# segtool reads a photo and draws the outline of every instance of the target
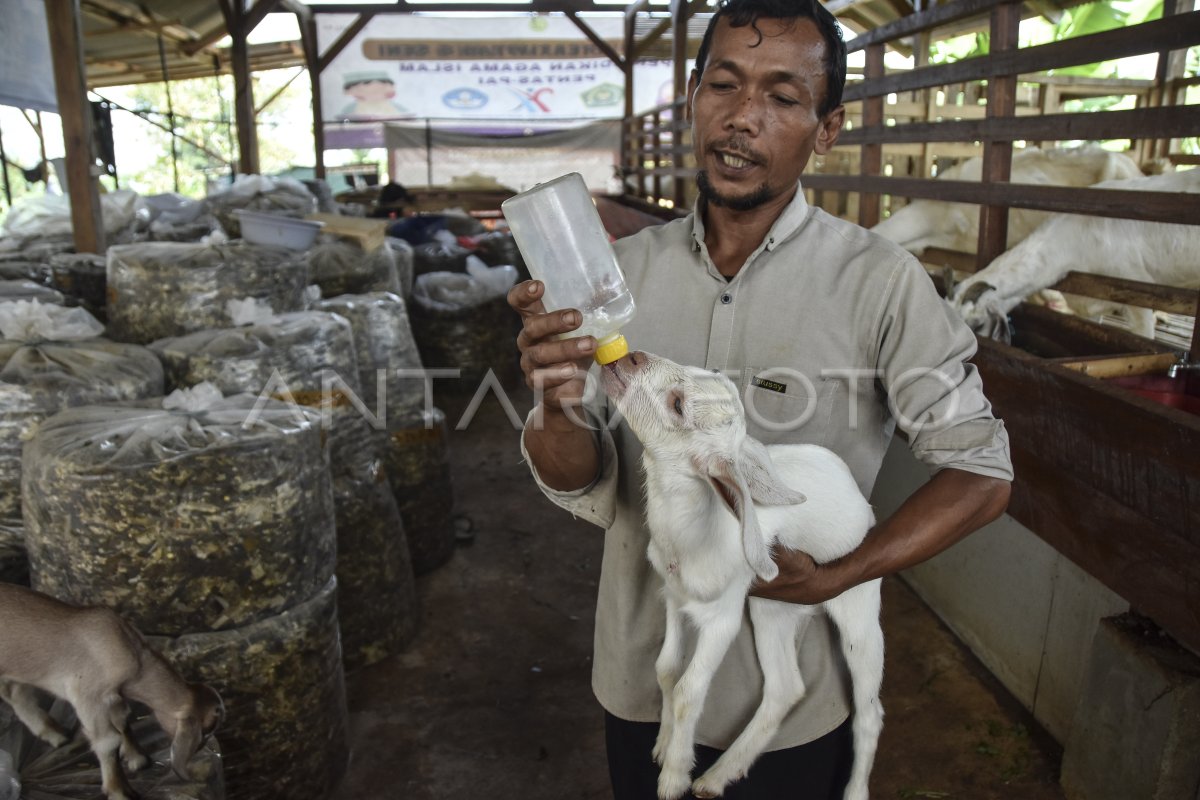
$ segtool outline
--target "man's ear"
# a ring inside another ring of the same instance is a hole
[[[844,106],[838,106],[824,117],[820,124],[816,141],[814,147],[814,152],[819,155],[827,155],[835,145],[843,125],[845,117],[845,111]]]
[[[692,111],[692,107],[694,100],[694,95],[698,82],[697,70],[693,69],[689,76],[686,93],[686,100],[684,112],[684,120],[690,123],[693,115]]]

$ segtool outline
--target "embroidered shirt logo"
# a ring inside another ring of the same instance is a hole
[[[780,393],[786,393],[787,389],[786,384],[771,380],[759,377],[754,377],[751,382],[752,386],[763,389]]]

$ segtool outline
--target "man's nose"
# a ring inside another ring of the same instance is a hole
[[[762,123],[762,105],[759,99],[751,92],[743,92],[738,94],[734,100],[734,106],[731,110],[727,123],[727,127],[737,130],[753,133],[757,132]]]

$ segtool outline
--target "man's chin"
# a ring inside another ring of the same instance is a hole
[[[700,195],[708,204],[736,211],[749,211],[761,206],[771,199],[771,192],[765,183],[748,193],[737,195],[721,193],[714,188],[705,170],[700,170],[697,174],[697,185]]]

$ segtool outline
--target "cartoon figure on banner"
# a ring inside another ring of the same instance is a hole
[[[343,76],[343,88],[345,93],[355,99],[343,108],[340,116],[346,119],[367,119],[394,118],[398,116],[411,116],[407,109],[392,100],[396,94],[394,80],[383,70],[346,72]]]

